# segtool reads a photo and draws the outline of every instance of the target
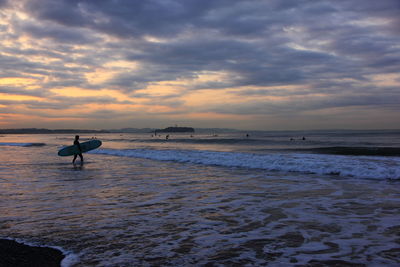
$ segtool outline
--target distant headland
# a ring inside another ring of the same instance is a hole
[[[158,129],[154,130],[155,134],[160,133],[187,133],[185,132],[193,133],[195,132],[194,128],[190,127],[180,127],[174,126],[176,127],[169,127],[162,129]]]
[[[0,129],[0,134],[58,134],[69,133],[73,134],[78,133],[108,133],[108,131],[104,130],[92,130],[72,129],[55,129],[55,130],[40,128],[22,128],[20,129]]]

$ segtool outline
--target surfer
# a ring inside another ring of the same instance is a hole
[[[81,164],[83,164],[83,160],[82,151],[79,141],[79,135],[76,135],[73,144],[76,145],[81,153],[77,154],[74,154],[74,157],[72,163],[75,164],[75,161],[78,155],[79,155],[79,156],[81,160]]]

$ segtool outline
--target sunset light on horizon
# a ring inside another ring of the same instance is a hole
[[[102,129],[135,128],[159,128],[176,125],[206,128],[214,127],[256,130],[363,129],[396,129],[400,124],[400,2],[396,0],[300,1],[241,1],[159,0],[139,1],[117,0],[104,1],[86,0],[24,0],[20,1],[0,0],[0,128]]]

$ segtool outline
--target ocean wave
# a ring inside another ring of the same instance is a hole
[[[398,147],[356,147],[337,146],[335,147],[322,147],[307,149],[299,149],[296,151],[302,151],[313,152],[323,154],[345,155],[364,156],[400,156],[400,148]]]
[[[0,145],[1,146],[11,146],[28,147],[33,147],[44,146],[47,144],[43,143],[21,143],[9,142],[3,143],[5,142],[1,142]]]
[[[168,140],[164,137],[127,139],[121,138],[115,138],[103,139],[103,141],[108,142],[139,143],[137,144],[178,144],[199,145],[246,146],[259,150],[258,148],[265,149],[277,148],[297,150],[305,152],[328,154],[347,155],[371,155],[394,156],[400,156],[400,147],[391,147],[399,144],[387,144],[379,142],[354,140],[332,140],[308,139],[304,140],[300,139],[278,138],[265,138],[261,139],[257,138],[251,138],[239,137],[235,138],[219,137],[204,137],[196,138],[170,136]]]
[[[146,143],[177,143],[198,144],[263,144],[278,143],[275,141],[256,139],[234,138],[178,138],[170,137],[168,140],[164,138],[142,139],[103,139],[103,141],[121,142]]]
[[[100,149],[89,152],[95,154],[103,154],[124,157],[128,157],[143,158],[155,160],[210,165],[256,169],[262,169],[270,171],[308,173],[326,175],[334,175],[344,177],[351,177],[377,179],[400,179],[400,159],[393,157],[362,157],[331,155],[309,154],[260,154],[229,152],[224,152],[193,150],[166,150],[144,149]]]

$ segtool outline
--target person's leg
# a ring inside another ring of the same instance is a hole
[[[79,154],[81,161],[82,164],[83,162],[83,155],[81,154]]]
[[[73,159],[72,163],[75,163],[76,157],[77,159],[77,154],[75,154]]]

